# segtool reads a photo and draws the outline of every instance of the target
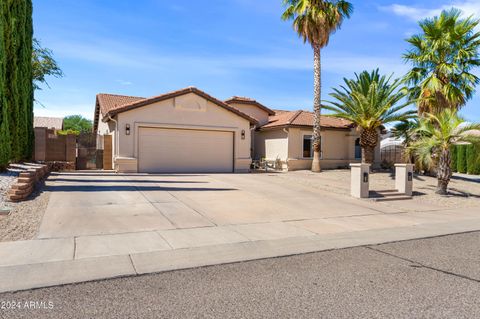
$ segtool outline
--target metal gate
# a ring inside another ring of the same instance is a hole
[[[76,170],[103,169],[103,147],[97,147],[97,145],[102,146],[103,144],[103,136],[92,133],[82,133],[77,136],[77,147]]]

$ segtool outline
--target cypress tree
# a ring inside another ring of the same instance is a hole
[[[467,145],[458,145],[457,148],[457,171],[460,173],[465,173],[467,172],[467,168],[466,151]]]
[[[453,172],[457,172],[457,145],[452,145],[451,150],[451,168]]]
[[[4,170],[7,166],[9,162],[11,155],[10,141],[10,137],[9,114],[5,97],[5,86],[6,82],[5,75],[6,59],[4,43],[5,33],[5,18],[4,11],[6,6],[2,2],[0,5],[0,171]]]
[[[31,59],[32,57],[32,38],[33,34],[32,19],[32,5],[31,0],[2,0],[3,12],[5,24],[4,35],[5,63],[6,61],[5,76],[5,98],[9,116],[10,139],[11,151],[11,161],[17,161],[30,158],[31,156],[33,141],[33,100],[32,67]]]
[[[470,144],[471,145],[467,145],[466,151],[467,167],[467,173],[469,174],[473,174],[475,173],[476,157],[475,150],[474,146]]]

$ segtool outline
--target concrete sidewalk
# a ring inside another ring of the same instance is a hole
[[[81,236],[73,238],[59,238],[0,243],[0,292],[21,290],[102,279],[227,263],[298,254],[319,251],[427,237],[480,230],[480,217],[477,209],[464,210],[460,212],[449,210],[429,212],[400,213],[332,218],[315,220],[265,223],[228,226],[141,232],[107,235]]]

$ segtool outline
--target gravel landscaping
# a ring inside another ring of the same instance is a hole
[[[480,207],[480,176],[469,176],[455,173],[449,185],[449,195],[445,196],[441,196],[435,193],[437,183],[437,179],[433,177],[420,175],[415,176],[414,183],[414,196],[412,200],[432,205],[450,207]],[[326,190],[340,194],[350,196],[350,170],[326,170],[318,174],[307,171],[296,171],[277,175],[281,178],[289,182],[298,182],[310,187]],[[370,190],[377,191],[394,189],[395,177],[391,172],[373,172],[370,177]]]
[[[27,240],[35,238],[37,234],[40,223],[47,205],[49,197],[49,193],[44,191],[43,181],[38,184],[33,192],[26,201],[15,203],[6,201],[6,194],[10,188],[16,181],[19,174],[31,167],[27,164],[15,164],[10,166],[6,172],[0,173],[0,209],[5,208],[10,208],[10,214],[6,216],[0,216],[0,242],[6,241]]]

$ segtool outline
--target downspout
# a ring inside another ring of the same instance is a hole
[[[290,154],[289,151],[289,132],[288,128],[284,128],[282,129],[287,135],[287,157],[285,163],[286,161],[287,171],[289,170],[288,164],[289,154]]]
[[[119,144],[119,135],[118,124],[117,120],[113,119],[110,115],[109,113],[108,115],[108,119],[115,123],[115,144],[114,161],[118,156]],[[115,165],[114,166],[115,168]]]
[[[253,125],[250,129],[251,133],[250,132],[251,142],[251,153],[252,161],[255,153],[255,141],[253,132],[257,129],[257,125]]]

